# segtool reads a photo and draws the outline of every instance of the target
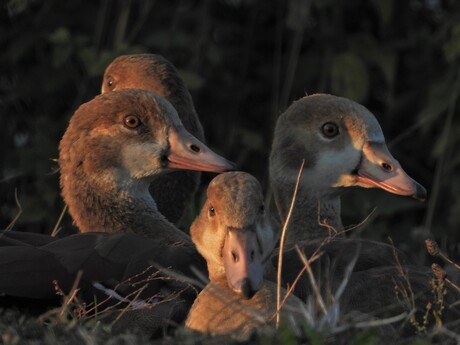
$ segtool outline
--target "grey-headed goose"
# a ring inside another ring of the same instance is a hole
[[[231,172],[218,175],[210,183],[207,192],[207,198],[201,211],[191,227],[191,236],[198,250],[207,262],[210,282],[199,294],[190,311],[186,321],[186,326],[194,330],[214,335],[221,334],[228,334],[240,340],[246,339],[256,330],[273,324],[276,311],[276,284],[263,280],[264,265],[271,254],[277,239],[268,211],[264,209],[261,187],[257,180],[249,174],[241,172]],[[291,295],[287,300],[287,308],[299,307],[301,301]]]
[[[305,97],[293,103],[277,121],[269,164],[271,185],[281,221],[285,223],[302,161],[306,160],[286,235],[286,246],[290,247],[303,241],[302,248],[306,254],[312,254],[329,234],[328,224],[338,231],[344,230],[340,215],[340,195],[344,188],[354,186],[382,188],[393,193],[424,198],[426,193],[424,188],[410,178],[387,150],[382,131],[376,119],[366,108],[348,99],[324,94],[318,94]],[[334,264],[335,273],[331,272],[335,278],[342,279],[342,274],[357,250],[361,251],[353,271],[357,272],[381,266],[392,266],[394,262],[393,248],[388,245],[372,241],[342,239],[328,244],[323,250]],[[303,267],[295,252],[285,256],[288,263],[284,276],[287,282],[292,282]],[[305,298],[308,294],[307,287],[300,285],[297,295]],[[408,261],[401,257],[404,264]]]
[[[326,223],[337,231],[343,230],[340,214],[340,195],[344,187],[358,186],[366,188],[377,187],[392,193],[422,199],[426,198],[426,190],[406,174],[399,163],[395,160],[386,147],[383,133],[377,120],[365,107],[348,99],[325,94],[316,94],[296,100],[278,119],[275,131],[269,165],[271,185],[274,193],[274,197],[282,222],[286,220],[302,160],[305,159],[305,167],[303,171],[293,212],[290,221],[286,242],[295,243],[303,239],[325,238],[328,234],[328,228],[319,223]]]
[[[202,127],[194,107],[191,96],[182,78],[174,66],[166,59],[160,55],[152,54],[137,54],[133,55],[124,55],[117,58],[105,69],[102,85],[102,93],[123,89],[145,89],[165,97],[173,106],[186,130],[199,140],[204,142],[204,136]],[[200,173],[196,171],[176,171],[159,177],[157,183],[151,185],[150,190],[160,212],[171,222],[177,224],[192,201],[200,180]]]
[[[325,94],[318,94],[305,97],[293,103],[277,121],[270,160],[270,180],[281,221],[286,221],[301,163],[305,159],[305,165],[300,181],[297,195],[287,230],[286,239],[287,246],[299,245],[306,256],[310,257],[329,234],[328,225],[338,231],[344,230],[340,215],[340,196],[344,188],[356,186],[367,188],[376,187],[395,194],[422,199],[426,198],[426,190],[406,174],[387,149],[382,131],[376,118],[362,105],[347,99]],[[415,294],[415,306],[421,314],[432,296],[430,282],[433,277],[430,269],[411,265],[404,255],[387,244],[372,241],[339,238],[322,246],[323,257],[312,265],[318,276],[323,292],[336,291],[343,279],[345,270],[357,253],[357,260],[341,300],[342,311],[358,310],[367,313],[387,311],[394,314],[402,311],[395,294],[395,285],[405,285],[405,280],[396,264],[395,254],[397,254]],[[292,284],[304,266],[294,250],[284,252],[283,278],[286,284]],[[295,294],[303,300],[311,293],[311,287],[305,275],[296,286]],[[456,293],[452,291],[450,297],[454,299]]]

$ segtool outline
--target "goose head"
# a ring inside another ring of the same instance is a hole
[[[351,100],[326,94],[318,94],[305,97],[293,103],[279,119],[276,126],[270,161],[271,180],[273,185],[289,183],[296,179],[302,160],[306,160],[301,184],[308,185],[309,190],[317,194],[334,195],[340,192],[340,188],[357,186],[367,188],[377,187],[391,193],[423,200],[426,198],[426,190],[408,175],[387,148],[382,130],[375,116],[363,106]]]
[[[166,98],[176,109],[181,120],[186,128],[195,136],[200,140],[204,139],[203,130],[193,105],[193,101],[184,81],[173,64],[160,55],[154,54],[136,54],[132,55],[123,55],[118,57],[106,68],[103,79],[101,90],[102,93],[124,89],[145,89],[158,94]]]
[[[149,90],[162,96],[166,97],[178,90],[178,81],[174,82],[177,78],[177,72],[172,64],[160,55],[152,54],[137,54],[135,55],[123,55],[118,57],[106,68],[101,89],[101,93],[105,93],[122,89],[135,89],[140,88]]]
[[[154,206],[154,202],[147,192],[149,184],[164,173],[178,169],[220,172],[235,168],[234,164],[217,155],[185,130],[180,121],[175,110],[164,98],[146,90],[133,90],[117,91],[101,95],[84,104],[75,112],[61,141],[59,149],[60,153],[59,159],[62,193],[70,212],[81,231],[106,231],[106,226],[112,226],[120,220],[115,220],[119,216],[118,212],[126,208],[135,208],[141,200],[141,208],[147,209]],[[98,218],[104,218],[95,230],[91,225]]]
[[[200,213],[191,227],[191,237],[201,255],[206,259],[211,280],[226,279],[231,290],[247,299],[252,297],[262,286],[264,266],[271,254],[277,239],[271,225],[270,216],[264,205],[264,200],[259,182],[252,175],[242,172],[231,172],[219,175],[212,180],[207,190],[207,198]]]
[[[133,55],[123,55],[116,58],[106,69],[103,79],[101,92],[105,93],[125,89],[145,89],[165,97],[175,108],[184,127],[194,136],[204,143],[204,136],[203,129],[193,104],[192,98],[183,80],[174,65],[162,56],[154,54],[135,54]],[[186,213],[198,188],[200,179],[200,173],[196,171],[178,171],[159,178],[158,183],[151,185],[149,189],[157,204],[159,211],[170,221],[177,224]]]

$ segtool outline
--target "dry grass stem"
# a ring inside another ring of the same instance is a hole
[[[318,202],[318,208],[317,215],[318,223],[319,225],[328,229],[328,235],[327,239],[330,240],[336,237],[341,234],[342,234],[342,232],[338,232],[334,227],[329,224],[328,225],[327,219],[321,220],[321,216],[320,218],[321,212],[321,206],[319,200]]]
[[[364,321],[356,323],[354,326],[357,328],[377,327],[394,323],[404,320],[408,315],[407,311],[395,316],[382,319]]]
[[[140,295],[144,292],[149,282],[155,279],[162,279],[169,280],[172,278],[160,276],[160,270],[149,274],[149,276],[138,281],[133,281],[137,278],[141,277],[149,271],[154,266],[150,266],[142,272],[116,285],[114,289],[107,289],[102,286],[92,285],[97,289],[106,294],[110,293],[107,298],[98,303],[96,299],[89,308],[77,298],[78,286],[83,272],[79,271],[70,292],[66,295],[62,291],[57,284],[57,282],[54,282],[57,294],[65,296],[61,307],[49,311],[39,317],[40,322],[49,320],[55,323],[62,322],[65,315],[71,315],[73,321],[94,319],[98,320],[107,316],[114,315],[110,312],[119,312],[109,326],[112,327],[115,323],[121,319],[126,312],[137,309],[152,309],[161,304],[171,302],[177,299],[190,286],[182,286],[184,287],[165,297],[157,295],[151,296],[145,299],[139,299]],[[142,286],[127,295],[121,296],[117,293],[117,289],[122,285],[128,284],[134,286],[142,284]]]
[[[62,221],[63,217],[64,216],[67,209],[67,204],[65,204],[58,219],[58,220],[55,225],[51,234],[51,237],[54,237],[59,233],[60,229],[59,227]]]
[[[460,292],[460,287],[450,280],[451,279],[445,278],[445,282],[446,282],[453,288],[457,291]],[[459,304],[460,302],[460,301],[458,302]]]
[[[128,284],[135,279],[134,278],[142,275],[154,266],[149,266],[149,268],[137,275],[132,277],[125,281],[120,283],[112,290],[110,295],[101,302],[95,303],[93,307],[85,311],[83,316],[86,316],[92,312],[95,311],[95,312],[106,304],[116,299],[118,302],[103,309],[97,312],[97,315],[106,314],[113,310],[117,310],[118,307],[126,303],[128,303],[127,307],[120,308],[121,312],[113,323],[119,320],[123,315],[127,311],[135,309],[151,309],[160,304],[171,302],[180,296],[189,286],[184,286],[179,290],[172,293],[166,297],[162,296],[156,294],[145,299],[139,299],[140,294],[144,292],[150,282],[157,279],[165,280],[169,280],[172,278],[159,276],[160,271],[153,272],[153,273],[143,280],[129,284],[132,286],[143,284],[141,287],[127,295],[123,296],[118,295],[116,291],[121,284]]]
[[[281,278],[282,268],[283,254],[285,239],[287,228],[294,206],[300,181],[301,175],[302,174],[305,162],[305,159],[303,159],[300,167],[290,207],[287,217],[282,230],[280,241],[278,262],[277,281],[277,305],[276,326],[277,330],[279,326],[280,317],[281,295],[281,283],[282,285]]]
[[[437,330],[443,327],[442,315],[445,308],[444,302],[444,297],[447,292],[445,285],[447,279],[445,271],[439,266],[433,263],[432,268],[435,278],[431,279],[430,283],[433,296],[433,300],[427,303],[424,314],[421,321],[417,320],[415,313],[411,313],[409,320],[410,323],[418,333],[426,333],[430,322],[430,315],[434,319],[436,331]],[[393,247],[394,254],[399,274],[404,283],[398,283],[394,278],[395,289],[396,295],[399,301],[411,311],[416,311],[415,296],[408,277],[408,272],[402,266],[397,255],[393,242],[390,237],[390,241]],[[436,247],[431,247],[430,250],[435,251]],[[399,295],[400,293],[403,297],[402,301]]]
[[[211,295],[225,303],[229,308],[234,308],[235,312],[242,312],[251,317],[257,322],[261,324],[266,324],[266,319],[259,313],[255,310],[251,308],[247,307],[240,303],[239,304],[239,299],[235,299],[232,295],[230,295],[216,285],[209,281],[207,277],[203,273],[196,269],[192,268],[192,270],[197,276],[201,281],[207,281],[211,288],[208,291]],[[193,279],[182,275],[175,272],[172,272],[178,279],[190,282],[199,282]],[[169,275],[170,270],[165,270]]]
[[[281,303],[281,307],[283,306],[290,294],[291,295],[292,294],[295,287],[303,274],[306,270],[306,269],[305,265],[299,272],[296,278],[289,288],[287,290],[286,295]],[[316,254],[311,257],[307,260],[311,263],[320,258],[321,254]]]
[[[155,264],[157,263],[152,263],[152,266],[155,267],[161,271],[165,274],[179,281],[193,285],[197,286],[201,289],[202,289],[209,283],[209,279],[199,270],[192,266],[190,269],[196,275],[198,279],[195,279],[182,274],[170,269],[162,267],[162,266]]]
[[[78,286],[81,280],[82,274],[83,276],[83,270],[78,270],[77,274],[71,289],[69,293],[65,298],[59,314],[60,317],[62,317],[68,309],[69,306],[71,302],[75,299],[76,295],[78,292]]]
[[[424,228],[427,233],[430,232],[434,221],[435,212],[437,208],[438,199],[443,182],[443,173],[447,160],[448,162],[449,145],[448,145],[451,132],[454,127],[452,124],[456,113],[457,103],[460,93],[460,73],[457,73],[456,79],[451,91],[446,117],[441,135],[445,140],[439,157],[436,164],[434,180],[431,192],[431,196],[429,200],[426,215]]]
[[[18,198],[17,189],[15,189],[15,201],[18,208],[18,212],[14,218],[11,222],[6,228],[5,230],[12,230],[17,221],[20,217],[23,211],[23,210],[20,203]]]
[[[450,338],[455,340],[457,344],[460,344],[460,336],[459,334],[454,332],[450,330],[445,327],[443,327],[438,330],[438,332],[441,334],[445,335]]]
[[[255,310],[242,305],[239,301],[211,282],[209,280],[203,273],[194,267],[191,267],[192,272],[196,275],[198,279],[191,278],[182,274],[166,268],[162,268],[160,265],[152,264],[165,274],[172,277],[177,280],[183,282],[193,285],[198,286],[202,289],[208,284],[212,284],[212,288],[208,292],[218,299],[225,303],[232,308],[235,308],[235,312],[243,312],[261,324],[266,324],[266,319]]]
[[[54,324],[61,322],[66,313],[69,309],[69,306],[76,300],[78,291],[78,286],[81,280],[83,272],[79,270],[76,275],[76,277],[72,286],[72,287],[67,295],[59,288],[57,281],[53,281],[54,286],[56,291],[56,294],[64,297],[64,299],[61,306],[57,308],[52,309],[39,316],[38,319],[40,322],[44,322],[47,320],[51,320]]]
[[[361,245],[360,243],[352,259],[348,264],[345,270],[345,273],[341,283],[340,284],[336,291],[334,295],[334,300],[337,301],[339,300],[345,290],[346,286],[348,285],[349,279],[352,273],[357,261],[360,251]]]
[[[134,299],[130,300],[128,305],[124,308],[122,310],[117,316],[110,326],[112,326],[122,318],[125,313],[129,310],[130,310],[134,303],[139,297],[145,288],[146,287],[139,289],[138,289]]]
[[[447,262],[455,267],[460,270],[460,265],[451,260],[450,258],[441,251],[438,245],[434,240],[428,239],[426,240],[425,241],[426,247],[429,254],[434,257],[438,257]]]
[[[391,238],[389,238],[389,240],[392,246],[393,250],[393,255],[395,259],[397,268],[400,276],[403,280],[406,286],[402,286],[402,287],[398,285],[401,289],[401,290],[407,299],[408,297],[409,305],[409,309],[412,310],[415,308],[415,299],[410,282],[408,278],[408,276],[407,272],[403,267],[399,259],[399,257],[396,251],[396,248]],[[395,283],[397,286],[396,282]]]
[[[298,246],[295,247],[300,258],[304,264],[304,268],[305,267],[314,293],[317,301],[321,309],[325,316],[327,313],[327,309],[323,299],[320,292],[312,271],[309,263],[303,252],[302,252]]]
[[[368,222],[371,217],[373,216],[377,209],[377,207],[374,207],[370,213],[359,223],[355,225],[347,226],[344,230],[345,233],[353,230],[358,228],[362,226],[367,222]]]
[[[330,331],[332,334],[336,334],[355,328],[363,328],[378,327],[395,323],[404,320],[408,315],[407,311],[402,313],[391,317],[380,319],[375,319],[350,323],[336,327]]]

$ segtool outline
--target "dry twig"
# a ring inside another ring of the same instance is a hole
[[[279,326],[280,317],[281,295],[281,278],[282,268],[283,254],[285,239],[287,228],[294,206],[296,198],[301,176],[304,168],[305,160],[303,159],[298,175],[295,187],[293,196],[288,214],[282,230],[280,241],[278,262],[277,283],[277,306],[276,325],[277,329]]]

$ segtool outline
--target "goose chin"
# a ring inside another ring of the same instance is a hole
[[[424,201],[427,197],[427,193],[426,189],[407,175],[403,176],[397,176],[400,178],[391,178],[387,180],[380,180],[374,176],[367,175],[362,171],[358,171],[357,181],[357,185],[364,187],[372,188],[373,187],[382,189],[390,193],[403,196],[407,196],[411,197],[420,201]]]

